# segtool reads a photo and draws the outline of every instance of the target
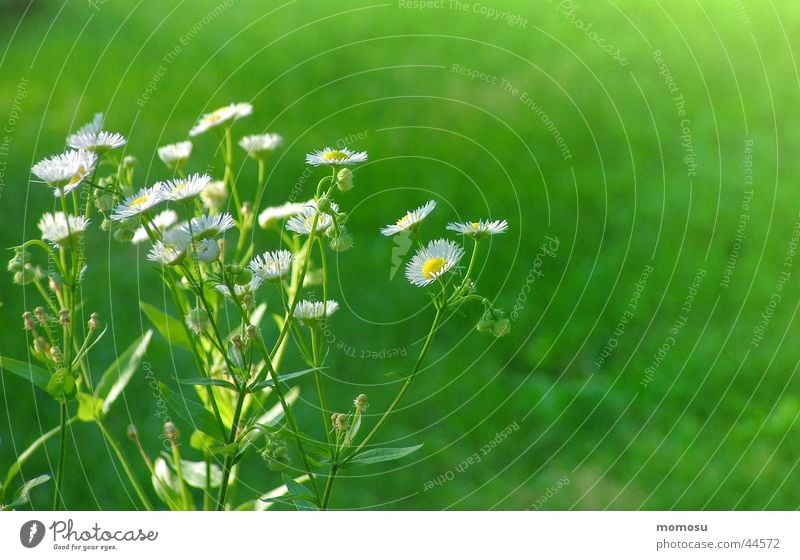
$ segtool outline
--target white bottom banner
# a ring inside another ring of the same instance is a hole
[[[84,512],[8,512],[0,514],[0,557],[12,559],[73,558],[143,559],[141,557],[166,558],[171,554],[201,553],[203,559],[236,555],[262,558],[288,557],[336,559],[375,558],[380,560],[418,558],[533,558],[548,554],[561,557],[590,553],[593,558],[800,558],[799,512],[347,512],[189,513]]]

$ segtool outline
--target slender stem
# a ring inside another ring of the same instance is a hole
[[[171,442],[173,461],[178,479],[183,506],[183,510],[186,511],[193,509],[191,505],[191,498],[185,481],[183,475],[182,463],[179,449],[176,441],[173,439]]]
[[[328,428],[328,410],[320,372],[318,368],[320,367],[318,345],[317,326],[310,327],[311,334],[312,356],[312,362],[315,369],[314,374],[315,382],[319,400],[322,419],[322,428],[330,445],[330,431]]]
[[[59,507],[59,502],[63,503],[63,499],[61,495],[61,490],[63,479],[66,454],[66,439],[67,415],[68,417],[66,400],[62,398],[60,409],[60,438],[59,459],[56,477],[52,511],[57,511]]]
[[[233,465],[234,454],[229,452],[223,470],[220,491],[217,503],[217,510],[222,511],[225,506],[225,501],[228,488],[230,472]],[[236,437],[243,404],[247,392],[245,387],[241,387],[239,392],[235,410],[232,422],[230,435],[227,442],[229,445],[235,442]]]
[[[153,510],[152,504],[137,481],[128,462],[125,458],[119,446],[111,434],[105,426],[102,420],[95,418],[95,422],[106,440],[112,448],[121,464],[144,508],[149,511]]]
[[[321,509],[325,510],[330,500],[331,494],[333,489],[335,478],[338,472],[339,466],[333,463],[330,468],[321,504]]]

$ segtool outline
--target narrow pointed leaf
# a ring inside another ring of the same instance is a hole
[[[187,335],[184,327],[180,320],[145,302],[140,301],[140,307],[153,325],[158,331],[170,344],[174,344],[182,347],[188,350],[192,349],[191,342]]]
[[[8,371],[26,380],[43,389],[46,389],[51,377],[49,372],[43,368],[36,366],[31,363],[12,359],[7,357],[0,357],[0,368],[4,371]]]
[[[365,451],[354,457],[349,462],[352,464],[372,464],[395,460],[406,456],[416,451],[422,447],[422,444],[416,446],[400,448],[382,448]]]
[[[127,349],[118,358],[103,374],[95,389],[95,396],[103,400],[102,414],[107,414],[114,402],[121,394],[136,371],[147,350],[150,341],[152,337],[152,330],[148,330]]]

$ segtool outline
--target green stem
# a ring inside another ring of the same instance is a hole
[[[325,510],[330,500],[331,494],[333,489],[335,478],[337,474],[339,469],[338,465],[334,463],[330,468],[321,504],[321,509]]]
[[[233,465],[234,453],[229,453],[226,459],[222,475],[222,479],[217,504],[217,511],[222,511],[225,506],[225,502],[228,488],[230,472]],[[247,392],[245,387],[241,387],[239,392],[236,406],[232,422],[230,435],[227,442],[228,445],[233,444],[236,438],[240,418],[245,396]]]
[[[107,429],[101,419],[96,418],[95,422],[99,428],[104,437],[115,453],[144,508],[149,511],[153,510],[152,504],[137,481],[129,464],[125,458],[119,446],[111,434]]]
[[[52,511],[57,511],[59,507],[59,502],[63,502],[63,498],[61,495],[61,490],[63,479],[66,456],[66,438],[67,418],[68,414],[66,400],[62,399],[60,410],[60,435],[59,458],[55,483]]]
[[[178,479],[183,506],[183,511],[189,511],[194,509],[191,504],[191,498],[185,481],[183,475],[182,465],[180,453],[177,443],[174,439],[171,442],[173,461]]]

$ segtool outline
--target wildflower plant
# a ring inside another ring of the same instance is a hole
[[[68,138],[69,151],[37,162],[32,173],[52,189],[58,211],[44,213],[37,224],[42,236],[15,247],[7,268],[17,284],[34,287],[42,303],[22,316],[30,344],[28,361],[0,357],[1,368],[29,380],[52,396],[60,411],[60,424],[33,442],[6,474],[0,489],[0,505],[16,508],[27,501],[31,480],[13,495],[9,491],[24,462],[52,438],[60,440],[59,458],[53,482],[53,509],[61,507],[68,425],[80,421],[93,423],[110,446],[144,509],[155,509],[153,494],[169,509],[263,510],[278,501],[303,509],[328,509],[336,480],[343,469],[401,459],[421,447],[377,448],[374,442],[417,377],[445,318],[466,304],[479,303],[484,309],[476,329],[501,337],[509,331],[510,321],[477,291],[477,261],[482,240],[508,230],[506,221],[488,220],[448,224],[447,229],[458,237],[423,240],[424,221],[437,207],[431,200],[380,230],[383,235],[409,234],[418,247],[405,266],[407,282],[429,294],[435,314],[419,354],[401,376],[400,387],[387,409],[364,416],[370,402],[365,394],[354,395],[352,403],[334,403],[327,400],[328,369],[325,331],[344,313],[329,287],[328,253],[353,249],[344,194],[356,187],[355,167],[368,161],[368,153],[344,148],[311,151],[304,162],[322,171],[311,200],[265,203],[272,194],[266,183],[267,158],[282,146],[283,137],[272,133],[244,136],[237,143],[244,159],[257,162],[257,184],[241,186],[234,170],[234,128],[254,111],[249,103],[235,103],[203,115],[188,133],[191,138],[156,149],[170,176],[147,186],[136,181],[134,157],[116,155],[127,144],[123,135],[105,131],[102,114]],[[81,286],[91,267],[83,246],[92,229],[99,229],[134,251],[141,247],[152,267],[145,272],[162,281],[174,307],[174,315],[143,301],[139,305],[154,327],[171,345],[189,350],[196,370],[179,381],[195,390],[198,400],[185,401],[162,380],[158,386],[176,417],[164,425],[164,450],[147,449],[134,424],[127,429],[127,446],[105,424],[112,405],[142,365],[154,331],[148,330],[95,380],[89,365],[92,350],[106,332],[87,300]],[[267,472],[280,473],[279,486],[252,500],[237,503],[234,492],[240,460],[248,454],[261,455]],[[318,431],[306,434],[296,421],[297,378],[312,376],[320,417]],[[219,142],[224,172],[221,179],[191,171],[193,142]],[[264,299],[270,289],[283,303],[269,325]],[[252,233],[256,223],[272,235],[271,246],[257,247]],[[303,358],[305,369],[285,372],[284,359],[291,352]],[[136,477],[132,461],[141,461],[150,473],[150,489]],[[321,286],[321,298],[307,290],[314,282]],[[41,266],[45,261],[54,266],[46,278]],[[32,480],[39,485],[51,479],[48,474]]]

